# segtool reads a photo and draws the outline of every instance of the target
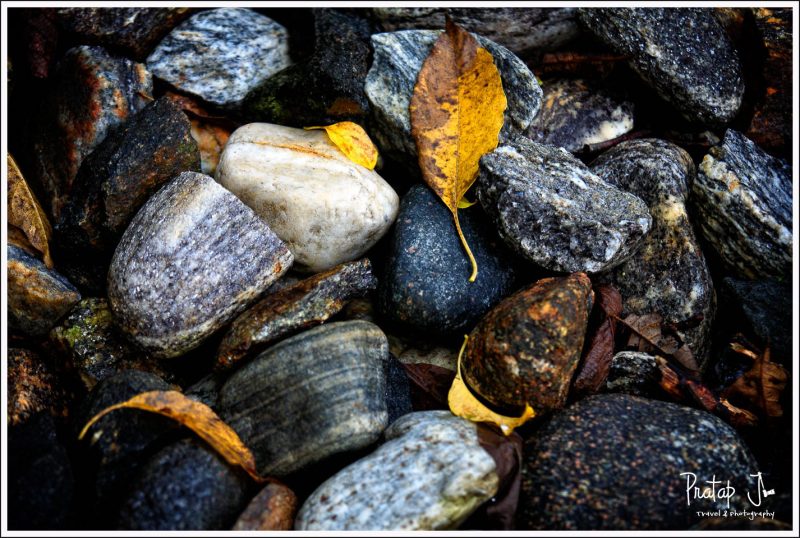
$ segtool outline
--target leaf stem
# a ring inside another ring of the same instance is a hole
[[[457,209],[453,210],[454,219],[457,231],[460,238],[463,246],[468,256],[472,266],[472,273],[469,279],[469,282],[474,282],[476,279],[478,271],[477,263],[462,231],[460,225]]]

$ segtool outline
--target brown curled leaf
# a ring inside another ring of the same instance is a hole
[[[601,312],[601,321],[588,340],[582,361],[574,382],[573,387],[578,394],[587,394],[596,393],[604,384],[608,375],[615,350],[616,332],[616,321],[622,310],[622,298],[618,291],[612,285],[599,285],[594,288],[595,294],[597,311]]]
[[[768,346],[760,355],[748,353],[745,355],[753,358],[753,366],[745,372],[723,391],[723,396],[727,399],[737,398],[748,402],[752,408],[769,417],[779,417],[783,415],[783,410],[780,400],[782,394],[787,385],[788,379],[788,373],[784,366],[770,361],[770,350]]]
[[[49,243],[52,236],[52,228],[41,206],[24,178],[12,156],[7,154],[7,186],[8,190],[7,209],[7,218],[9,225],[15,226],[21,230],[27,238],[30,245],[42,254],[44,264],[49,268],[53,268],[53,262],[50,254]]]
[[[244,444],[234,430],[219,418],[213,410],[205,404],[189,398],[179,391],[150,391],[139,394],[126,401],[107,407],[90,419],[79,434],[79,439],[83,438],[90,428],[105,415],[118,409],[139,409],[171,418],[191,430],[210,445],[216,452],[232,465],[240,467],[257,482],[262,483],[271,480],[262,477],[257,473],[255,459],[251,452]]]

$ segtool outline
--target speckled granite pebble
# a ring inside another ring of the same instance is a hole
[[[594,144],[611,140],[632,130],[634,123],[634,108],[632,103],[618,99],[606,92],[593,87],[586,81],[579,79],[557,79],[544,82],[542,86],[543,92],[543,107],[526,132],[531,139],[541,143],[560,147],[574,153],[580,150],[587,144]]]
[[[81,299],[81,294],[65,277],[53,270],[48,269],[42,262],[17,246],[7,244],[7,298],[9,327],[33,336],[43,336],[68,312],[71,307]]]
[[[288,66],[291,62],[288,52],[288,33],[285,28],[271,19],[252,10],[241,8],[221,8],[197,13],[171,31],[159,44],[147,59],[147,66],[155,76],[168,82],[180,90],[193,94],[213,104],[228,107],[237,106],[250,90],[273,74]]]
[[[705,480],[729,480],[737,492],[730,504],[731,508],[752,510],[745,493],[752,485],[749,476],[757,471],[756,463],[745,445],[733,429],[715,416],[689,407],[622,394],[589,396],[556,415],[526,443],[517,527],[533,530],[643,530],[686,529],[700,519],[696,511],[725,508],[726,502],[695,499],[690,507],[686,503],[686,476],[679,476],[683,471],[697,474],[697,486],[706,487]]]
[[[195,172],[184,172],[165,185],[137,213],[119,243],[112,259],[108,277],[108,297],[116,322],[129,337],[156,357],[175,357],[197,346],[209,335],[243,310],[290,268],[293,258],[286,246],[257,215],[210,177]]]
[[[482,206],[495,223],[500,235],[510,247],[529,260],[549,270],[565,272],[583,271],[592,273],[608,269],[620,263],[634,252],[651,227],[651,216],[646,205],[639,197],[616,188],[593,173],[581,162],[563,149],[537,143],[520,135],[481,158],[477,194]]]
[[[168,446],[150,458],[137,479],[128,486],[129,495],[123,503],[118,520],[118,528],[125,530],[215,530],[229,529],[247,502],[247,489],[252,484],[248,476],[231,466],[211,448],[198,439],[189,438]]]
[[[383,154],[417,170],[417,155],[415,143],[411,135],[409,106],[418,74],[441,31],[427,30],[409,30],[376,34],[371,37],[374,51],[373,62],[366,79],[365,91],[372,105],[375,128],[371,133]],[[523,62],[507,49],[475,33],[479,44],[492,54],[501,77],[503,87],[508,103],[501,137],[514,130],[522,131],[528,127],[540,109],[542,92],[533,74]]]
[[[461,370],[466,383],[489,402],[501,408],[523,408],[528,403],[538,415],[563,407],[566,401],[572,377],[579,361],[594,296],[589,278],[582,272],[566,277],[545,278],[505,299],[490,311],[471,332],[462,360]]]
[[[744,79],[737,52],[723,29],[709,9],[685,8],[592,8],[580,9],[580,17],[587,28],[618,53],[628,56],[630,67],[663,98],[684,114],[688,119],[710,124],[723,124],[732,120],[740,108],[744,92]]]
[[[716,302],[711,276],[685,207],[686,200],[695,176],[695,165],[686,151],[672,143],[655,139],[641,139],[623,142],[599,156],[591,165],[592,172],[617,187],[641,197],[649,206],[652,217],[652,228],[637,251],[625,262],[608,273],[599,275],[598,281],[610,283],[616,287],[623,299],[623,315],[657,313],[662,315],[667,323],[679,323],[700,315],[703,320],[695,327],[685,331],[685,337],[702,371],[708,365],[710,346],[710,333],[715,314]]]
[[[83,160],[105,137],[109,130],[125,122],[128,117],[145,106],[151,99],[152,77],[143,64],[112,56],[102,47],[79,46],[69,50],[60,61],[41,106],[35,113],[37,127],[33,135],[34,176],[47,193],[43,201],[49,204],[51,215],[57,221],[72,189],[73,181]]]
[[[386,442],[373,453],[342,470],[324,483],[306,500],[297,516],[295,530],[347,531],[364,530],[438,530],[455,528],[482,503],[496,493],[498,485],[494,459],[479,445],[476,425],[454,416],[448,411],[429,411],[408,414],[391,425],[385,435]]]
[[[351,161],[331,141],[323,130],[306,130],[265,123],[252,123],[239,128],[229,138],[216,171],[216,179],[255,211],[288,246],[295,257],[295,270],[306,272],[319,272],[360,257],[387,232],[397,214],[399,198],[390,185],[377,173]]]
[[[69,413],[66,404],[66,393],[49,365],[36,353],[27,349],[13,347],[8,349],[7,356],[7,384],[8,388],[7,411],[7,425],[13,427],[26,422],[42,411],[54,417],[64,417]]]
[[[464,334],[494,305],[513,291],[520,270],[518,262],[494,231],[491,224],[478,206],[458,211],[462,229],[478,264],[478,274],[475,282],[469,282],[471,265],[457,234],[451,212],[427,186],[419,184],[412,187],[403,198],[391,239],[384,274],[379,284],[378,311],[389,321],[417,333],[450,334]]]
[[[471,7],[466,8],[419,7],[413,8],[371,8],[372,15],[384,32],[412,29],[440,29],[445,27],[445,12],[457,24],[468,31],[477,32],[524,58],[538,51],[555,50],[572,42],[582,33],[575,8],[506,8],[502,7],[482,8]]]
[[[73,257],[85,257],[87,253],[107,253],[112,250],[138,209],[165,183],[183,171],[200,171],[200,157],[197,145],[191,136],[189,120],[179,107],[164,97],[147,105],[119,128],[110,133],[96,149],[83,161],[74,181],[73,193],[63,210],[55,229],[58,240],[69,247],[62,249]]]
[[[234,320],[223,338],[218,351],[216,368],[220,370],[228,368],[245,357],[254,353],[281,339],[324,322],[339,311],[352,298],[365,295],[376,287],[377,283],[369,259],[365,258],[358,261],[346,263],[303,280],[294,285],[269,294]]]
[[[736,131],[727,130],[722,144],[712,148],[699,165],[697,177],[692,190],[691,200],[698,212],[700,228],[708,242],[713,246],[733,276],[751,279],[774,277],[788,280],[791,274],[792,254],[792,191],[791,164],[768,155],[751,141]]]
[[[259,474],[284,476],[335,454],[364,447],[376,441],[387,425],[385,391],[388,348],[385,335],[377,326],[363,320],[324,324],[279,342],[236,371],[221,388],[218,403],[219,414],[238,434],[254,454]]]

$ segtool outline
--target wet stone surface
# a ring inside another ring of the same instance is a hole
[[[59,25],[64,31],[87,43],[105,46],[112,50],[128,54],[137,61],[142,61],[165,35],[175,26],[191,14],[192,8],[63,8],[58,10],[57,17]]]
[[[184,171],[200,171],[200,162],[197,146],[190,134],[190,124],[184,113],[167,99],[163,98],[147,105],[118,129],[110,133],[104,140],[83,162],[74,181],[72,197],[66,205],[56,226],[59,241],[69,244],[69,257],[80,257],[95,253],[104,253],[108,256],[137,211],[163,184]]]
[[[526,132],[527,136],[533,140],[545,144],[561,147],[573,153],[581,150],[586,144],[596,144],[610,140],[625,134],[633,129],[634,121],[634,108],[632,103],[620,99],[580,79],[557,79],[543,82],[542,109]]]
[[[662,315],[667,323],[679,323],[694,319],[702,319],[696,326],[685,331],[686,340],[703,370],[709,361],[710,332],[715,315],[716,304],[715,293],[710,273],[687,212],[686,201],[695,177],[695,166],[687,152],[674,144],[658,139],[642,139],[621,143],[597,158],[591,165],[591,170],[606,181],[641,198],[648,204],[652,218],[652,227],[642,244],[627,261],[607,273],[598,275],[598,281],[613,284],[623,297],[623,315],[657,313]]]
[[[214,331],[241,312],[290,267],[293,257],[285,245],[259,217],[210,177],[186,171],[175,178],[149,199],[134,218],[119,243],[112,259],[108,280],[108,297],[116,322],[125,333],[153,356],[166,358],[182,354],[195,347]]]
[[[697,209],[699,226],[706,239],[717,252],[728,270],[736,277],[754,279],[773,277],[786,280],[791,273],[792,253],[792,192],[791,165],[786,161],[772,157],[738,132],[728,129],[721,145],[713,147],[700,163],[692,191],[692,202]]]
[[[47,363],[36,353],[28,349],[16,348],[8,348],[7,374],[8,388],[7,420],[10,427],[25,423],[41,412],[57,417],[65,418],[68,413],[66,394],[58,378]]]
[[[521,136],[517,136],[481,158],[477,194],[482,206],[494,223],[500,235],[513,250],[535,264],[553,271],[568,272],[575,271],[598,272],[615,266],[631,255],[651,228],[651,217],[646,205],[640,198],[614,187],[590,171],[585,165],[563,149],[537,143]]]
[[[331,322],[282,341],[265,351],[233,374],[221,388],[218,403],[219,415],[235,430],[254,454],[259,474],[284,476],[332,455],[365,447],[376,441],[387,425],[388,418],[385,395],[388,346],[385,336],[378,327],[367,321]]]
[[[182,91],[193,94],[210,103],[223,107],[237,107],[249,91],[271,75],[288,66],[291,62],[288,52],[288,34],[285,28],[271,19],[252,10],[241,8],[221,8],[197,13],[171,31],[158,45],[147,59],[147,66],[154,76],[166,81]]]
[[[299,511],[295,526],[296,530],[442,530],[455,528],[473,511],[497,491],[498,483],[494,459],[479,445],[476,425],[444,411],[410,413],[393,424],[384,435],[386,442],[373,453],[342,470],[324,483],[307,499]]]
[[[37,128],[33,136],[34,172],[35,178],[43,187],[47,195],[43,201],[57,221],[72,189],[73,181],[83,160],[106,136],[111,129],[121,124],[131,115],[144,107],[151,98],[152,77],[143,64],[110,55],[106,50],[100,47],[81,46],[69,50],[59,63],[41,107],[37,111]]]
[[[479,207],[459,210],[460,224],[478,265],[479,270],[475,282],[468,282],[472,267],[457,234],[452,214],[427,186],[418,184],[412,187],[403,198],[391,239],[385,270],[379,286],[378,310],[385,319],[392,323],[416,333],[459,334],[469,330],[490,308],[513,290],[520,272],[519,263],[500,240]]]
[[[81,294],[65,277],[53,270],[48,269],[43,263],[24,250],[9,243],[7,247],[8,271],[7,291],[9,327],[33,336],[44,336],[69,310],[81,298]]]
[[[166,379],[170,378],[157,361],[144,354],[127,340],[114,325],[112,313],[106,298],[84,298],[72,308],[62,322],[51,330],[49,340],[58,352],[66,367],[77,375],[87,390],[91,390],[97,383],[121,371],[130,369],[149,372]]]
[[[518,525],[528,529],[677,529],[686,529],[698,521],[697,510],[726,509],[726,500],[718,497],[716,502],[699,498],[690,506],[686,506],[686,478],[679,473],[695,473],[699,484],[713,475],[729,477],[737,492],[747,491],[749,473],[755,473],[756,463],[743,442],[732,428],[713,415],[688,407],[621,394],[588,397],[561,412],[526,442]],[[742,510],[748,505],[746,495],[731,498],[730,509]]]
[[[528,403],[538,415],[560,408],[565,404],[572,376],[578,364],[593,298],[590,281],[586,274],[577,273],[570,276],[543,279],[505,299],[487,314],[470,334],[463,358],[462,373],[465,381],[472,389],[491,403],[502,408],[523,408]]]
[[[377,282],[372,272],[369,260],[365,259],[340,265],[270,294],[236,318],[223,339],[217,354],[217,370],[228,368],[246,356],[252,354],[281,339],[322,323],[342,309],[347,302],[356,297],[365,295],[376,287]]]
[[[692,121],[718,125],[727,123],[735,117],[741,105],[744,92],[744,79],[738,55],[723,29],[709,9],[673,8],[602,8],[580,9],[580,16],[586,28],[617,52],[630,57],[628,62],[632,69],[663,98]]]
[[[290,488],[280,483],[268,483],[250,502],[234,524],[232,530],[239,531],[292,530],[297,509],[297,498]]]

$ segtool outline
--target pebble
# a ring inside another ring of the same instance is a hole
[[[119,243],[112,259],[108,277],[108,299],[118,326],[134,341],[154,357],[165,358],[178,356],[192,349],[243,310],[289,269],[293,258],[286,246],[258,216],[210,177],[195,172],[184,172],[172,180],[147,201],[134,218]]]
[[[629,351],[622,351],[615,354],[611,362],[605,386],[607,392],[623,393],[637,396],[650,397],[658,393],[658,381],[661,375],[655,357],[646,353]]]
[[[369,40],[370,26],[365,19],[330,9],[314,9],[314,51],[306,61],[294,65],[269,78],[249,93],[242,107],[242,116],[249,121],[267,122],[298,127],[317,125],[327,125],[342,121],[353,121],[363,125],[368,118],[370,107],[364,89],[364,83],[370,63],[371,48]]]
[[[35,177],[46,193],[44,200],[56,222],[72,190],[73,181],[84,158],[101,143],[109,131],[125,122],[129,116],[141,109],[151,100],[152,76],[143,65],[124,58],[113,57],[102,47],[80,46],[67,51],[52,76],[50,88],[43,100],[35,121],[36,128],[33,137],[33,169]]]
[[[409,30],[375,34],[371,38],[374,51],[373,62],[366,79],[365,91],[373,109],[374,129],[371,133],[385,156],[402,163],[418,173],[416,145],[411,135],[410,117],[408,110],[416,81],[423,64],[441,31],[427,30]],[[479,44],[493,55],[508,103],[501,139],[513,130],[525,131],[541,107],[542,92],[532,72],[520,59],[507,49],[481,36],[474,34]]]
[[[234,524],[232,531],[271,531],[292,530],[298,502],[296,495],[286,485],[276,482],[267,484],[250,502]]]
[[[197,13],[172,30],[158,45],[147,59],[148,69],[157,77],[171,84],[179,90],[195,95],[212,104],[222,107],[238,107],[249,91],[274,74],[290,65],[287,30],[275,21],[250,9],[238,8],[220,8]]]
[[[375,442],[388,424],[385,394],[388,345],[385,336],[378,327],[367,321],[329,322],[279,342],[236,371],[221,388],[218,403],[220,417],[236,431],[254,455],[259,473],[263,475],[284,476],[336,454],[363,448]]]
[[[403,364],[431,364],[455,372],[457,365],[457,360],[460,344],[447,346],[448,342],[438,338],[432,341],[425,340],[406,335],[402,336],[387,334],[391,353]]]
[[[599,275],[598,281],[612,284],[620,293],[623,299],[623,316],[659,313],[667,323],[679,323],[693,318],[702,317],[698,325],[685,331],[685,339],[703,371],[709,365],[710,335],[716,308],[716,298],[710,273],[686,209],[686,200],[695,177],[695,165],[686,151],[672,143],[655,139],[641,139],[623,142],[599,156],[591,165],[591,171],[609,183],[642,198],[649,206],[652,217],[652,228],[637,251],[626,261],[606,274]]]
[[[469,282],[472,267],[456,231],[452,213],[426,185],[418,184],[413,186],[403,198],[391,239],[384,274],[379,284],[378,309],[382,316],[395,326],[402,327],[415,333],[460,334],[470,330],[489,309],[513,291],[519,274],[518,263],[499,238],[488,220],[478,206],[458,211],[462,229],[478,265],[478,274],[475,282]]]
[[[634,104],[624,101],[582,79],[556,79],[543,82],[543,102],[542,109],[528,129],[526,135],[534,141],[563,148],[572,153],[582,150],[585,145],[602,143],[614,139],[631,131],[634,125]]]
[[[45,413],[57,418],[67,417],[68,412],[67,403],[67,394],[50,367],[37,353],[27,349],[10,347],[7,353],[7,375],[8,389],[7,412],[7,426],[12,427],[26,423],[39,413]]]
[[[216,179],[255,211],[288,246],[295,258],[295,270],[314,273],[329,269],[341,263],[359,258],[386,233],[396,217],[399,203],[398,195],[377,173],[351,161],[334,145],[323,130],[305,130],[271,124],[253,123],[239,128],[230,136],[216,172]]]
[[[494,460],[479,444],[476,424],[454,416],[448,411],[428,411],[409,414],[392,424],[385,434],[386,442],[371,454],[340,471],[314,491],[300,508],[294,529],[332,531],[390,530],[394,531],[454,529],[480,505],[497,492],[499,482]]]
[[[49,331],[81,298],[80,292],[63,276],[54,270],[48,269],[41,261],[17,246],[7,244],[7,308],[9,328],[21,331],[31,336],[38,337],[45,336]]]
[[[81,447],[84,460],[94,472],[87,477],[93,494],[93,510],[97,518],[105,520],[111,517],[117,510],[130,485],[145,464],[148,456],[164,445],[179,428],[177,422],[164,416],[137,410],[127,410],[108,414],[102,418],[88,432]],[[172,386],[155,374],[132,369],[119,372],[98,382],[84,400],[74,422],[75,438],[86,423],[95,415],[109,406],[123,402],[141,393],[156,390],[170,390]]]
[[[580,359],[585,334],[594,296],[589,278],[582,272],[565,277],[545,278],[505,299],[484,317],[470,334],[462,360],[461,370],[465,382],[476,392],[490,403],[500,408],[522,408],[529,403],[538,415],[563,407],[566,401],[571,379]]]
[[[586,28],[597,36],[617,53],[629,57],[628,64],[662,98],[671,104],[689,120],[712,125],[726,124],[735,117],[742,103],[744,91],[744,78],[737,51],[710,9],[684,8],[614,8],[580,9],[580,16]]]
[[[216,369],[221,370],[229,368],[246,356],[254,353],[281,339],[322,323],[341,310],[347,302],[356,297],[365,295],[376,287],[377,281],[372,271],[369,259],[364,259],[340,265],[270,294],[244,312],[233,322],[223,338],[218,351]]]
[[[111,310],[105,298],[92,297],[82,299],[71,309],[61,323],[50,331],[49,342],[60,355],[69,371],[75,373],[87,390],[91,390],[97,383],[121,371],[131,369],[149,372],[166,379],[171,379],[171,375],[164,371],[160,363],[144,354],[126,340],[114,324]]]
[[[718,497],[717,502],[697,498],[689,507],[686,502],[686,478],[679,473],[696,473],[698,486],[715,477],[736,487],[736,494],[731,500],[730,509],[752,509],[744,493],[750,486],[750,474],[756,473],[756,463],[745,445],[733,429],[715,416],[689,407],[622,394],[610,394],[587,397],[559,413],[526,442],[517,524],[526,529],[648,530],[686,529],[700,519],[696,511],[725,509],[726,501]]]
[[[74,511],[74,497],[77,492],[76,474],[72,467],[67,450],[57,436],[57,425],[50,413],[38,413],[24,423],[7,429],[7,472],[4,476],[8,490],[14,493],[7,496],[7,518],[3,523],[11,530],[42,530],[46,532],[55,529],[71,528]]]
[[[138,209],[166,182],[183,171],[200,171],[200,159],[197,146],[190,134],[190,125],[188,119],[178,106],[164,97],[147,105],[116,130],[112,131],[82,163],[73,184],[73,193],[63,210],[56,228],[57,240],[67,245],[72,257],[84,258],[88,253],[107,253],[113,249]]]
[[[523,58],[529,57],[537,52],[555,50],[569,44],[581,35],[582,31],[577,16],[577,8],[477,8],[473,7],[462,8],[423,7],[421,8],[372,8],[370,13],[384,32],[412,29],[440,29],[445,27],[445,12],[458,25],[471,32],[479,32],[487,38],[503,46]]]
[[[138,61],[143,61],[161,39],[176,25],[189,16],[193,8],[116,8],[111,9],[101,8],[62,8],[57,10],[58,24],[63,31],[83,42],[101,45],[120,52]]]
[[[699,226],[704,236],[720,257],[726,269],[735,277],[750,279],[762,279],[772,277],[789,280],[792,269],[792,194],[791,165],[787,161],[770,156],[739,132],[728,129],[720,145],[711,148],[700,164],[690,198],[697,211]]]
[[[387,363],[387,369],[385,398],[386,402],[388,419],[386,424],[391,424],[396,420],[414,410],[412,401],[410,380],[403,365],[395,356],[390,353]]]
[[[530,261],[550,271],[569,272],[582,271],[592,273],[603,271],[621,263],[635,251],[651,228],[651,216],[646,204],[639,197],[618,189],[593,173],[581,162],[563,149],[537,143],[526,138],[518,136],[482,157],[477,192],[481,205],[494,222],[500,235],[511,248]]]
[[[244,473],[231,467],[224,459],[201,441],[192,438],[177,442],[164,448],[149,459],[136,480],[129,486],[129,493],[119,513],[118,528],[124,530],[226,530],[230,528],[247,501],[247,490],[251,482]]]
[[[742,317],[737,318],[736,331],[746,331],[760,339],[763,344],[770,347],[772,361],[789,365],[792,355],[792,302],[794,297],[790,283],[772,280],[752,281],[724,278],[722,287],[729,313],[734,312]]]

